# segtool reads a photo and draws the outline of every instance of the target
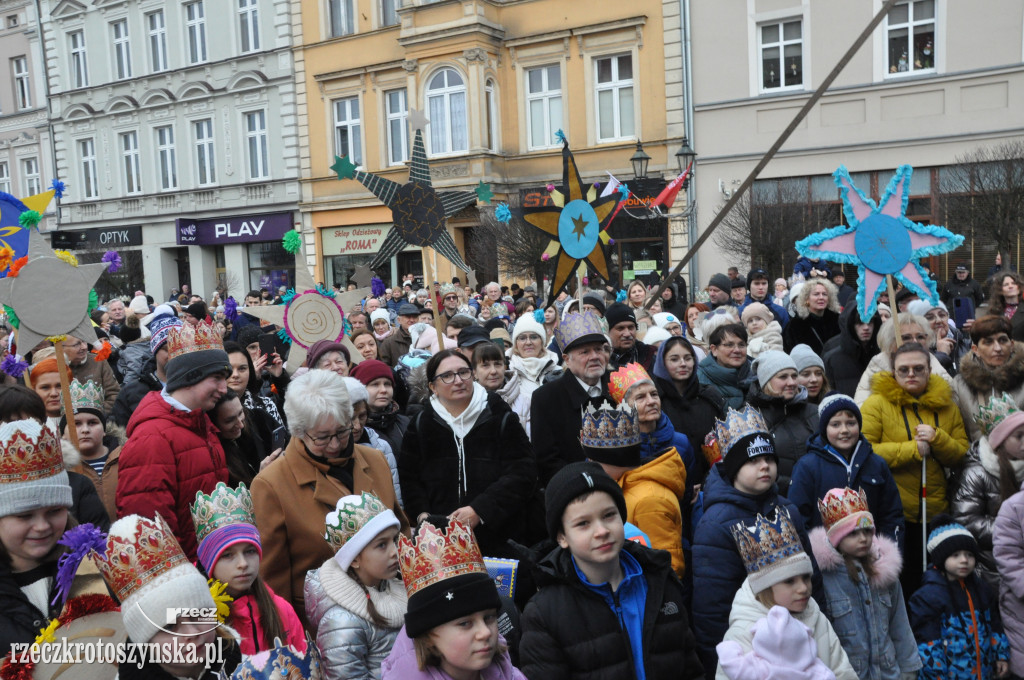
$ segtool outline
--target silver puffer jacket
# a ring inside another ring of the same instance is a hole
[[[332,558],[319,570],[312,570],[307,573],[305,584],[305,600],[308,620],[316,629],[315,639],[322,656],[323,680],[379,680],[381,676],[381,664],[391,651],[400,628],[381,628],[344,607],[328,595],[321,582],[321,570],[330,569],[343,574]]]

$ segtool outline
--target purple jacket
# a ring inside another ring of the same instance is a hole
[[[403,625],[397,637],[390,653],[381,665],[381,680],[451,680],[450,676],[438,667],[428,667],[423,671],[419,670],[413,641],[409,638]],[[508,653],[506,652],[495,658],[494,662],[480,673],[481,680],[528,680],[524,674],[512,665]],[[499,636],[499,644],[505,645],[504,639]]]
[[[1001,504],[993,530],[993,555],[1000,576],[999,605],[1005,633],[1010,641],[1011,655],[1011,673],[1016,676],[1024,676],[1024,571],[1020,567],[1024,562],[1024,486],[1021,491],[1015,494]]]

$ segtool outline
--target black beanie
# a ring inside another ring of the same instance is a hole
[[[201,321],[205,320],[208,312],[206,302],[198,301],[191,304],[186,307],[186,312],[195,318]]]
[[[608,323],[608,329],[614,328],[618,324],[625,321],[629,321],[636,325],[636,317],[633,309],[623,303],[616,302],[608,307],[604,315]]]
[[[747,462],[761,456],[772,456],[778,459],[773,436],[769,433],[750,433],[732,444],[727,452],[723,452],[722,473],[727,480],[732,483],[740,469]]]
[[[582,299],[582,304],[588,304],[594,307],[600,315],[604,315],[606,312],[606,306],[603,295],[591,292],[584,295]]]
[[[206,378],[215,374],[231,375],[232,369],[227,353],[222,349],[215,349],[211,348],[184,353],[169,360],[165,366],[166,379],[166,389],[169,394],[178,389],[198,384]]]
[[[954,553],[963,550],[970,551],[977,557],[979,550],[977,541],[971,532],[962,525],[958,523],[948,514],[941,514],[932,518],[928,525],[935,527],[928,533],[927,549],[931,564],[941,571],[945,570],[945,560]]]
[[[609,477],[597,463],[589,462],[577,462],[568,464],[552,477],[545,490],[545,518],[550,537],[556,540],[558,535],[562,530],[562,517],[566,507],[579,497],[595,491],[602,491],[612,496],[624,523],[627,517],[627,510],[623,492],[617,483]]]

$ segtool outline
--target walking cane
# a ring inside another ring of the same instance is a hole
[[[922,570],[926,572],[928,563],[927,556],[927,512],[926,501],[927,497],[926,478],[926,470],[927,458],[922,457],[921,478],[921,491],[920,495],[922,538]]]

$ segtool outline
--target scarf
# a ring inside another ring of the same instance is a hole
[[[469,404],[463,412],[457,416],[452,415],[440,400],[436,394],[432,395],[429,402],[436,414],[452,429],[459,459],[459,495],[461,504],[468,491],[464,443],[464,439],[474,427],[479,417],[487,406],[487,391],[478,383],[473,382],[473,393]]]
[[[376,330],[372,331],[373,335],[378,342],[383,342],[382,341],[393,333],[393,329],[389,328],[387,331],[382,334],[375,331]]]
[[[258,409],[265,412],[274,419],[278,426],[284,425],[283,420],[274,401],[271,397],[264,395],[260,395],[254,397],[252,391],[246,390],[244,397],[243,404],[244,408],[250,411]]]
[[[377,588],[365,588],[358,583],[332,559],[328,559],[319,570],[321,586],[328,597],[340,606],[367,621],[371,621],[367,606],[368,599],[372,601],[377,612],[387,623],[389,628],[400,629],[404,623],[404,616],[408,607],[408,600],[405,588],[400,580],[383,581]]]
[[[558,362],[551,351],[546,351],[543,357],[524,357],[514,354],[510,356],[509,368],[517,373],[522,379],[526,394],[531,394],[540,384],[542,376],[547,368]]]
[[[368,425],[378,432],[386,432],[390,431],[396,421],[399,414],[399,406],[397,402],[393,401],[386,409],[379,411],[369,411],[367,419]]]

